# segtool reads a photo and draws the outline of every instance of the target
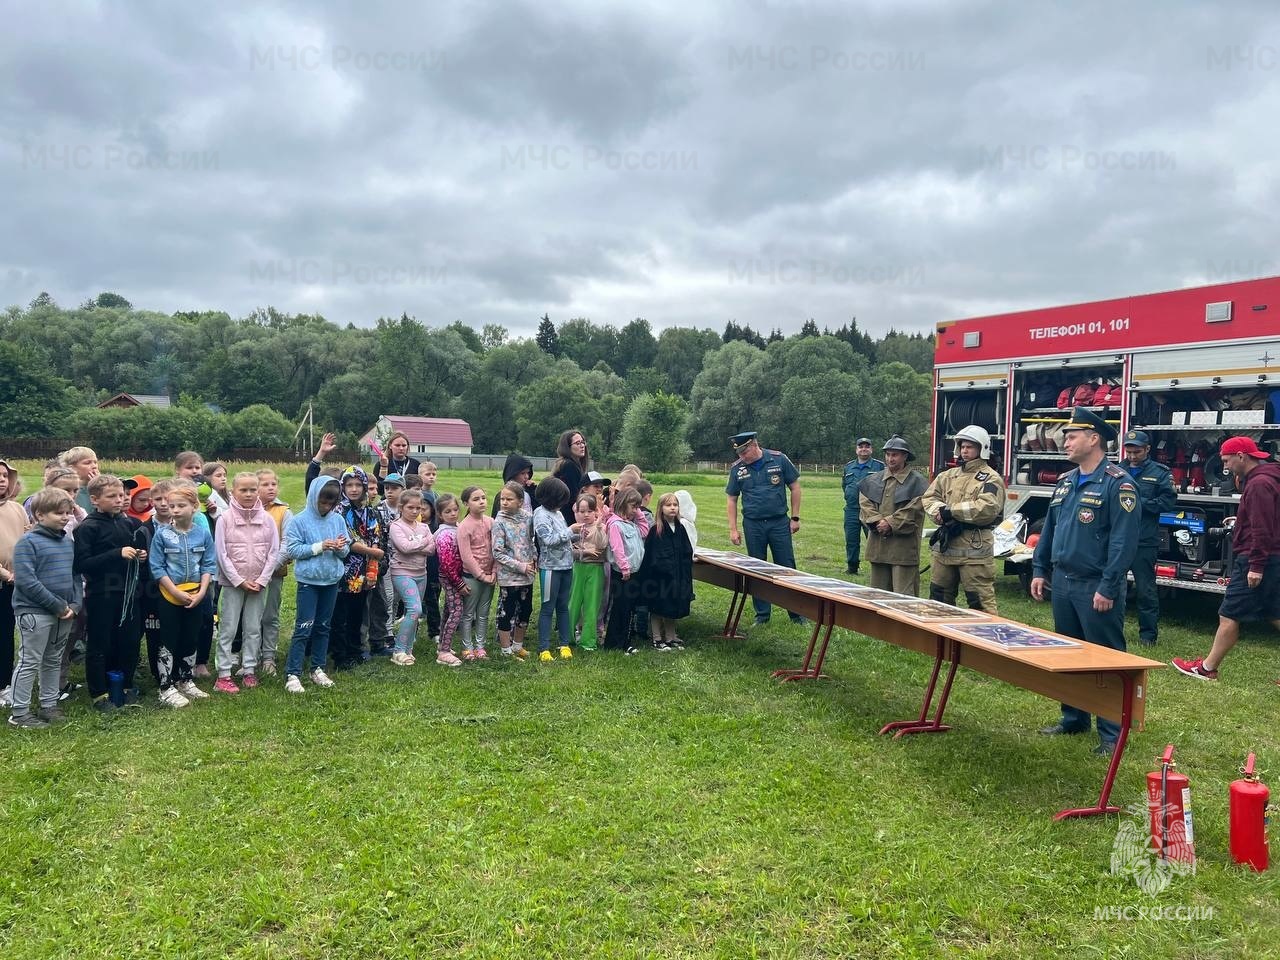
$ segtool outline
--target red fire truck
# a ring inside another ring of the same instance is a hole
[[[1038,530],[1056,480],[1071,467],[1062,448],[1062,429],[1075,405],[1102,412],[1122,436],[1128,429],[1144,429],[1152,439],[1152,456],[1170,467],[1178,493],[1177,509],[1161,516],[1157,582],[1164,587],[1222,593],[1229,575],[1231,528],[1240,496],[1216,452],[1225,436],[1248,435],[1274,454],[1280,447],[1280,276],[940,323],[937,327],[931,463],[935,472],[953,462],[955,432],[973,422],[992,433],[992,459],[1009,486],[1008,512],[1025,518],[1022,539]],[[1030,580],[1028,555],[1022,550],[1006,561],[1005,570]],[[1113,443],[1108,454],[1118,462],[1124,453]]]

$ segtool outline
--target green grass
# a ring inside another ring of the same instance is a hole
[[[929,664],[923,657],[837,630],[828,662],[830,682],[777,686],[767,672],[798,662],[807,633],[780,617],[739,643],[712,639],[726,613],[728,593],[700,584],[683,654],[587,655],[549,666],[495,662],[448,672],[423,659],[408,671],[381,662],[338,677],[338,688],[288,699],[278,684],[172,713],[151,707],[102,723],[78,700],[60,730],[0,732],[5,774],[0,783],[0,952],[6,957],[742,957],[1087,956],[1106,957],[1271,955],[1280,933],[1276,881],[1229,865],[1226,789],[1246,751],[1257,750],[1262,768],[1276,767],[1274,634],[1249,629],[1215,686],[1159,670],[1150,681],[1147,732],[1134,736],[1112,798],[1122,804],[1139,803],[1152,758],[1170,741],[1191,778],[1200,868],[1153,899],[1108,869],[1116,817],[1054,824],[1053,811],[1095,799],[1104,765],[1089,754],[1092,738],[1041,739],[1033,731],[1058,715],[1050,701],[965,670],[958,676],[945,735],[891,741],[875,735],[882,722],[914,715]],[[823,574],[844,570],[838,480],[806,477],[799,566]],[[1165,607],[1159,658],[1203,652],[1217,618],[1212,598],[1183,597]],[[727,547],[721,479],[689,476],[704,545]],[[1208,920],[1094,920],[1095,907],[1211,906]],[[1049,627],[1049,609],[1018,596],[1014,578],[1001,578],[1003,614]],[[495,478],[452,472],[441,477],[441,491]],[[288,468],[283,496],[301,503],[301,471]]]

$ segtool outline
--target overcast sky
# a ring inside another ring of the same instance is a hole
[[[855,315],[864,331],[929,330],[942,319],[1279,273],[1276,215],[1280,207],[1280,14],[1274,4],[1157,2],[1045,4],[896,0],[830,3],[589,2],[255,3],[189,4],[163,2],[8,4],[2,53],[0,304],[26,303],[43,289],[67,306],[109,289],[150,310],[223,309],[238,317],[261,305],[363,325],[406,311],[427,323],[499,323],[528,336],[540,316],[722,328],[727,319],[793,333],[807,317],[835,328]]]

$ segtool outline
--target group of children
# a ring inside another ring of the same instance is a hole
[[[215,693],[234,694],[276,674],[281,594],[290,572],[297,587],[295,624],[284,667],[286,692],[304,694],[303,678],[329,688],[328,658],[339,671],[381,654],[400,666],[413,666],[415,642],[423,619],[442,667],[487,659],[486,640],[495,591],[497,645],[503,655],[523,660],[536,587],[541,605],[537,626],[538,660],[571,659],[575,637],[581,651],[606,647],[636,653],[636,633],[646,628],[655,650],[681,649],[674,622],[688,613],[692,596],[693,508],[687,493],[662,495],[650,514],[651,486],[635,467],[626,467],[613,484],[591,473],[572,502],[566,483],[550,475],[535,485],[528,460],[511,457],[491,517],[485,489],[470,485],[457,496],[433,491],[437,469],[427,461],[413,474],[368,475],[360,466],[325,470],[319,456],[307,467],[305,507],[296,514],[278,496],[279,480],[271,469],[235,473],[188,451],[177,456],[172,479],[100,475],[94,451],[76,446],[46,468],[43,487],[24,502],[16,469],[0,459],[0,656],[0,674],[13,680],[0,694],[14,727],[42,727],[64,719],[60,703],[77,687],[68,680],[73,646],[83,638],[85,681],[93,709],[106,714],[139,700],[135,681],[143,632],[161,704],[178,709],[209,695],[196,681],[211,676]],[[20,637],[16,664],[11,640],[15,624]]]

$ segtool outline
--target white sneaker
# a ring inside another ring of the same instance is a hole
[[[177,709],[185,707],[190,704],[190,700],[181,693],[174,685],[164,690],[160,691],[158,698],[161,703],[169,707]]]
[[[410,654],[402,651],[397,651],[392,654],[390,659],[393,664],[404,666],[408,666],[413,665],[414,661]]]
[[[311,681],[318,686],[323,687],[330,688],[335,686],[334,682],[328,677],[322,669],[314,669],[311,673]]]
[[[0,692],[0,707],[7,708],[12,706],[12,686],[5,686]]]
[[[259,675],[266,676],[277,676],[277,667],[274,659],[265,659],[260,665],[258,669]]]
[[[305,690],[299,679],[296,675],[289,675],[285,683],[284,688],[287,693],[296,694],[304,694]]]
[[[202,690],[192,681],[184,681],[174,685],[177,690],[189,700],[210,698],[210,694]]]

